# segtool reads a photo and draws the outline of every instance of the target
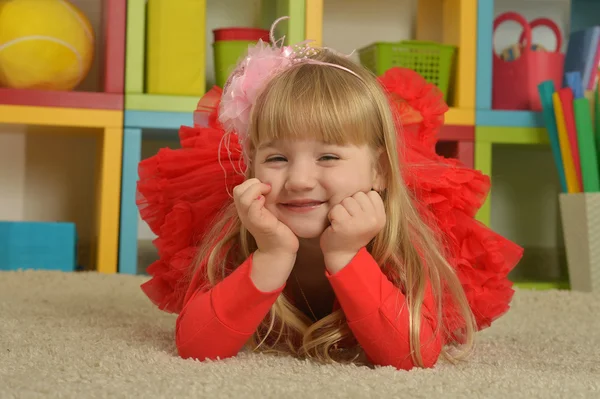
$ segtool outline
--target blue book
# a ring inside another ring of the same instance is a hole
[[[565,56],[564,71],[565,75],[570,72],[579,72],[584,90],[592,90],[595,85],[600,53],[599,51],[600,37],[600,26],[595,26],[570,33],[567,51]],[[569,86],[566,78],[563,83],[563,87]]]

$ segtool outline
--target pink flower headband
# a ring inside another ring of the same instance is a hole
[[[267,84],[274,76],[299,63],[308,63],[332,66],[349,72],[360,78],[356,73],[342,66],[323,62],[309,58],[309,56],[316,54],[317,50],[309,46],[307,40],[293,46],[282,46],[285,36],[277,41],[274,38],[274,29],[279,22],[290,17],[281,17],[273,23],[270,32],[270,39],[272,44],[264,43],[261,39],[256,45],[249,47],[247,55],[238,64],[236,68],[229,77],[224,87],[219,110],[219,121],[222,125],[226,133],[232,133],[237,134],[239,142],[243,148],[247,137],[250,112],[258,96]]]

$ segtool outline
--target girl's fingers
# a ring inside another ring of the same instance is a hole
[[[264,207],[265,199],[264,195],[261,194],[255,198],[251,203],[248,208],[248,217],[256,224],[260,219],[263,208]]]
[[[346,219],[350,217],[350,215],[344,206],[340,204],[335,205],[329,213],[328,216],[330,223],[339,222]]]
[[[366,193],[362,192],[357,192],[353,197],[364,213],[370,214],[374,212],[375,210],[371,200]]]
[[[269,192],[271,188],[270,185],[259,182],[255,182],[255,183],[251,185],[240,195],[239,199],[239,203],[244,209],[248,209],[252,204],[259,196],[263,196]]]
[[[341,205],[345,208],[349,215],[354,216],[358,215],[362,211],[363,211],[362,207],[357,200],[351,197],[348,197],[343,200],[342,199]]]
[[[251,186],[260,182],[258,179],[254,178],[245,181],[235,187],[234,186],[233,193],[234,199],[240,198],[242,194]]]

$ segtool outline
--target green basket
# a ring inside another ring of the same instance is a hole
[[[428,82],[436,85],[444,95],[444,98],[447,102],[449,83],[452,75],[456,46],[446,45],[432,42],[418,41],[403,41],[399,42],[377,42],[359,50],[359,57],[361,64],[372,71],[379,77],[392,67],[403,67],[416,71]]]

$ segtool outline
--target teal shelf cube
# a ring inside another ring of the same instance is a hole
[[[0,270],[51,270],[69,272],[75,271],[77,267],[77,238],[76,227],[74,223],[60,222],[19,222],[5,221],[0,223]]]

